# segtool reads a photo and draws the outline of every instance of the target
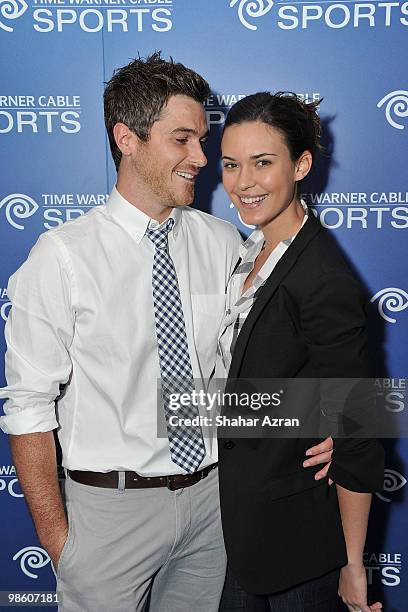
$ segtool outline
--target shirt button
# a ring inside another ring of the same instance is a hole
[[[224,442],[224,449],[229,450],[233,449],[235,447],[235,443],[231,440],[228,440]]]
[[[227,309],[226,314],[228,317],[231,313],[231,309]]]

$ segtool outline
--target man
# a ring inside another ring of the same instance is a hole
[[[193,202],[196,177],[207,161],[203,151],[208,129],[202,104],[211,91],[202,77],[182,65],[164,61],[157,52],[145,60],[139,58],[117,71],[107,86],[104,97],[106,129],[119,178],[106,206],[98,207],[85,216],[43,234],[20,269],[11,277],[8,289],[12,307],[6,329],[8,345],[6,368],[8,384],[1,428],[10,435],[14,462],[39,538],[57,570],[57,588],[64,600],[58,609],[64,612],[141,611],[149,601],[152,612],[217,611],[225,574],[225,557],[219,513],[216,441],[195,427],[179,433],[169,425],[169,387],[175,376],[189,393],[193,388],[193,377],[205,382],[214,368],[218,328],[224,311],[225,288],[238,256],[239,234],[229,223],[185,207]],[[57,428],[66,472],[67,520],[59,491],[52,430]],[[159,379],[170,384],[157,389]],[[159,438],[158,426],[168,434]],[[330,458],[324,453],[317,461]],[[186,410],[194,416],[194,406]]]

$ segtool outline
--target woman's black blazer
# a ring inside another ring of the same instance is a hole
[[[220,496],[224,535],[230,566],[239,583],[247,591],[260,594],[279,592],[348,563],[335,486],[329,486],[327,480],[314,481],[315,469],[302,468],[306,449],[318,440],[301,438],[255,439],[219,437]],[[242,328],[236,344],[226,390],[234,390],[235,380],[279,378],[357,378],[371,376],[365,331],[366,313],[366,299],[363,289],[350,270],[330,235],[310,213],[309,218],[264,285]],[[329,475],[339,485],[356,492],[373,492],[382,488],[383,476],[383,449],[375,439],[337,438],[334,442],[334,453]]]

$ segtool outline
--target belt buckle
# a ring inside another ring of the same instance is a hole
[[[167,477],[166,475],[166,485],[169,490],[174,491],[181,487],[176,487],[172,475],[168,475]]]

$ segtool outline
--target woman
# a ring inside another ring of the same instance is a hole
[[[226,120],[222,142],[223,184],[244,223],[258,226],[242,247],[241,259],[229,283],[229,306],[219,340],[218,376],[228,376],[229,391],[241,380],[249,380],[256,388],[256,379],[293,378],[323,379],[368,378],[370,373],[365,332],[364,293],[334,243],[300,199],[299,183],[309,173],[319,142],[321,128],[315,104],[302,103],[294,94],[259,93],[245,98],[232,107]],[[219,439],[220,488],[224,535],[232,574],[247,593],[267,595],[272,612],[333,612],[338,609],[338,593],[349,610],[379,610],[382,604],[367,605],[366,577],[362,558],[372,492],[382,488],[383,451],[375,440],[340,438],[336,439],[329,476],[337,485],[330,488],[326,480],[317,481],[302,466],[303,455],[312,440],[291,438]]]

